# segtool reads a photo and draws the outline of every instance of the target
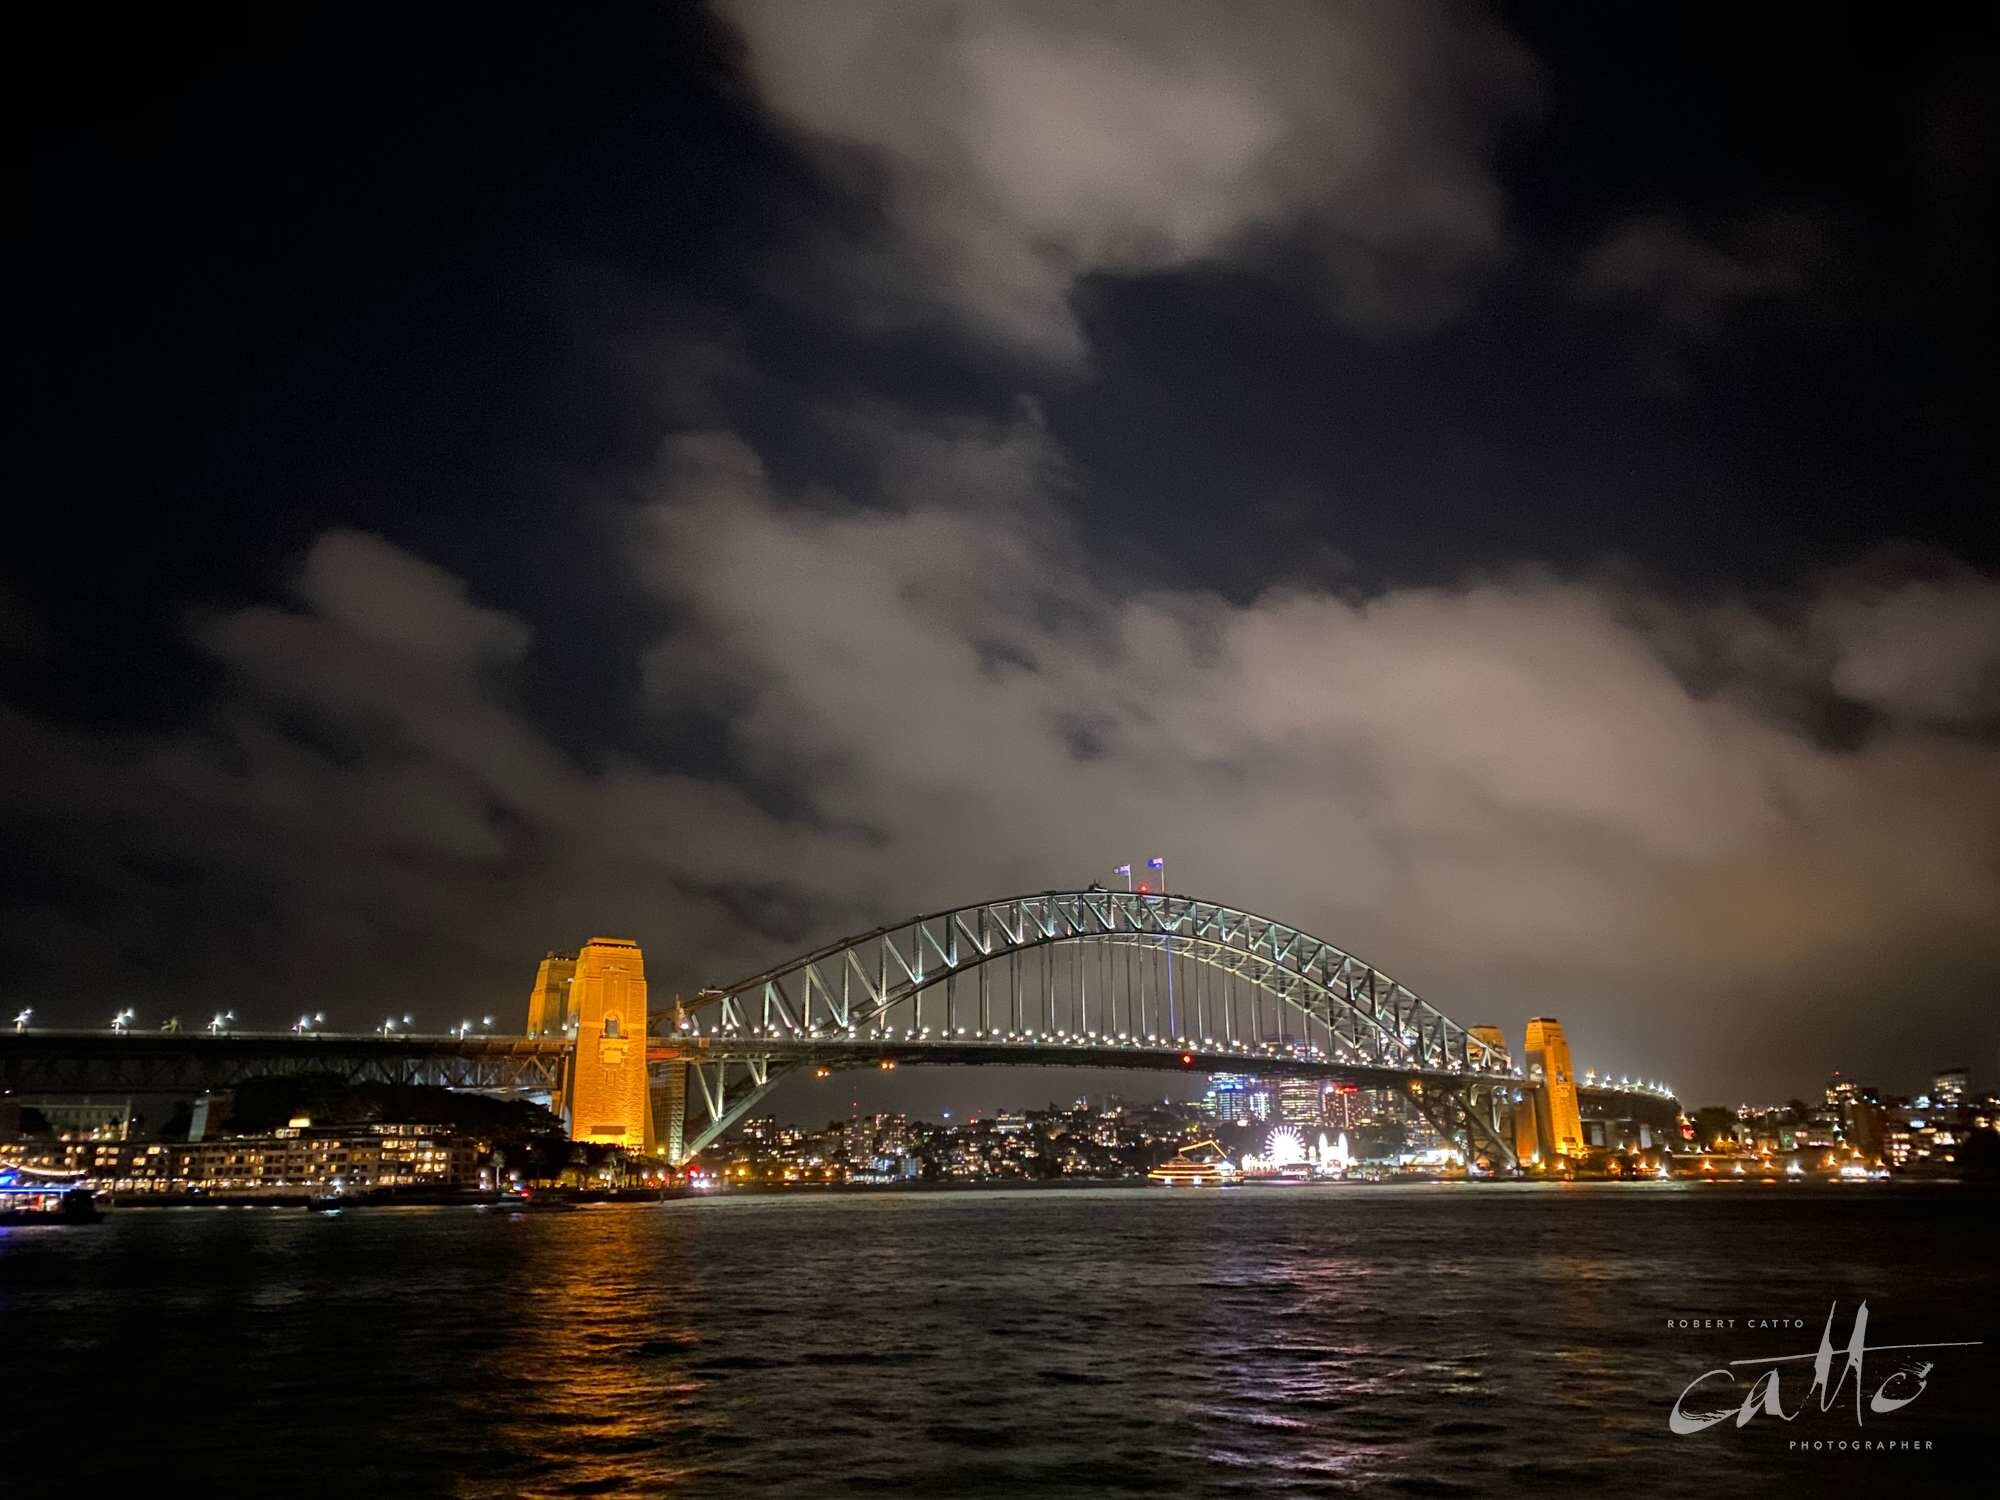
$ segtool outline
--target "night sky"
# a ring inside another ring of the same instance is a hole
[[[217,7],[34,14],[17,33],[29,131],[12,542],[0,563],[0,973],[40,1023],[328,1013],[355,1030],[408,1010],[435,1027],[489,1012],[518,1027],[537,958],[604,932],[641,940],[658,1001],[911,911],[1089,881],[1163,854],[1178,889],[1290,920],[1369,959],[1465,1023],[1561,1016],[1580,1064],[1667,1079],[1692,1103],[1811,1093],[1834,1067],[1910,1091],[1943,1064],[2000,1065],[2000,535],[1995,519],[1994,13],[1990,7],[876,3],[735,0],[704,7]],[[863,1107],[1042,1103],[1102,1078],[934,1071],[861,1081]]]

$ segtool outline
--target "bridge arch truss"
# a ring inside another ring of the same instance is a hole
[[[913,1059],[934,1051],[938,1060],[1102,1065],[1107,1048],[1129,1052],[1125,1066],[1170,1066],[1176,1049],[1227,1054],[1249,1069],[1263,1056],[1407,1076],[1496,1080],[1510,1077],[1508,1059],[1405,986],[1338,946],[1289,924],[1197,897],[1092,889],[1019,896],[928,914],[837,941],[727,986],[705,990],[673,1020],[670,1036],[690,1043],[687,1118],[669,1153],[685,1160],[737,1121],[802,1054],[837,1062],[894,1047]]]

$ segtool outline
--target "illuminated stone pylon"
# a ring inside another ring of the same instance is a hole
[[[551,951],[540,963],[529,1001],[528,1017],[525,1034],[531,1037],[560,1036],[568,1032],[573,1013],[571,990],[578,960],[573,956],[559,954]]]
[[[1579,1097],[1567,1043],[1559,1021],[1544,1017],[1531,1019],[1526,1027],[1525,1048],[1528,1073],[1539,1081],[1536,1100],[1536,1126],[1543,1155],[1580,1156],[1585,1152]]]
[[[650,1153],[653,1149],[648,1094],[647,1047],[647,988],[640,945],[628,939],[597,937],[585,945],[574,962],[568,1017],[574,1024],[575,1045],[570,1064],[564,1112],[572,1140],[624,1146],[633,1151]]]

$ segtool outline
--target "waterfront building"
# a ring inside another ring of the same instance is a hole
[[[281,1193],[341,1186],[351,1190],[377,1188],[464,1189],[478,1186],[482,1143],[438,1127],[416,1124],[316,1127],[301,1119],[268,1136],[185,1141],[80,1140],[18,1144],[7,1153],[22,1163],[75,1174],[89,1188],[112,1193]]]
[[[34,1110],[42,1116],[52,1134],[61,1139],[122,1141],[131,1135],[134,1119],[133,1101],[130,1097],[113,1099],[24,1097],[14,1101],[19,1111]]]

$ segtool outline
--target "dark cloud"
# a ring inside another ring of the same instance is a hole
[[[1703,237],[1671,213],[1634,218],[1613,228],[1585,257],[1576,276],[1576,292],[1587,300],[1630,300],[1651,308],[1663,321],[1691,329],[1709,328],[1731,308],[1762,299],[1793,297],[1806,292],[1823,273],[1830,256],[1829,231],[1810,215],[1765,209],[1743,221],[1726,225],[1713,237]]]
[[[336,27],[171,112],[63,146],[39,275],[74,321],[38,326],[46,546],[0,586],[6,965],[20,1003],[78,1022],[130,1002],[159,1013],[514,1015],[538,954],[610,930],[640,938],[662,994],[759,970],[792,949],[922,908],[1093,879],[1124,858],[1168,854],[1177,885],[1296,921],[1372,959],[1466,1022],[1562,1014],[1585,1063],[1662,1074],[1696,1096],[1800,1092],[1833,1066],[1909,1082],[1934,1063],[1989,1054],[2000,953],[2000,608],[1977,365],[1990,247],[1966,208],[1980,63],[1911,62],[1910,106],[1820,68],[1801,84],[1856,103],[1832,140],[1800,131],[1771,65],[1795,39],[1745,23],[1741,58],[1594,10],[1490,20],[1446,6],[728,4],[572,15],[545,50],[413,16],[378,139],[319,105],[368,71],[376,43]],[[203,213],[133,256],[101,205],[187,179]],[[1923,228],[1892,232],[1903,158],[1922,161]],[[928,1098],[1034,1098],[1060,1082],[1010,1075]],[[269,180],[347,183],[341,209],[272,199]],[[1678,114],[1632,83],[1709,92]],[[246,102],[288,127],[243,138]],[[365,145],[385,164],[378,183],[346,172]],[[215,259],[230,234],[275,258]],[[1633,372],[1669,368],[1677,400]]]
[[[1815,1004],[1888,986],[1923,987],[1927,1011],[1850,1016],[1839,1044],[1952,1046],[1985,1002],[1950,976],[1999,969],[2000,748],[1950,731],[1989,710],[2000,589],[1972,575],[1816,586],[1778,610],[1693,605],[1536,570],[1356,597],[1290,587],[1237,606],[1212,595],[1106,583],[1075,549],[1060,453],[1026,419],[1004,428],[940,433],[873,425],[885,487],[862,504],[777,495],[755,453],[726,433],[676,439],[621,557],[683,622],[649,652],[649,712],[668,717],[731,683],[724,733],[743,783],[784,789],[782,815],[725,779],[578,764],[516,710],[508,684],[529,639],[519,616],[380,538],[329,532],[303,559],[293,606],[244,608],[201,628],[234,686],[200,733],[132,744],[119,757],[29,725],[65,764],[73,805],[45,858],[85,866],[117,846],[113,928],[161,894],[146,854],[194,862],[217,889],[257,889],[254,936],[341,1010],[505,1008],[541,948],[604,928],[639,935],[666,990],[751,972],[785,948],[919,908],[1089,879],[1136,850],[1170,853],[1178,885],[1285,916],[1365,954],[1466,1020],[1562,1013],[1591,1061],[1744,1090],[1774,1048],[1831,1067],[1841,1059],[1811,1021]],[[1876,727],[1854,748],[1831,748],[1773,706],[1772,676],[1872,708]],[[1673,641],[1720,635],[1738,663],[1695,690],[1673,662]],[[204,976],[203,994],[256,1008],[269,976],[225,968]],[[119,980],[171,1004],[177,977],[133,965]],[[1073,606],[1053,618],[1034,607],[1047,594]]]
[[[1081,359],[1084,345],[1067,304],[1075,282],[1094,271],[1135,271],[1229,257],[1271,258],[1273,243],[1291,246],[1341,317],[1364,326],[1435,323],[1457,304],[1467,279],[1505,250],[1502,196],[1484,160],[1496,124],[1534,99],[1533,65],[1505,35],[1469,13],[1428,3],[1381,7],[1256,4],[1223,10],[1178,0],[1128,0],[1086,7],[1036,0],[912,7],[874,0],[827,9],[767,0],[731,0],[722,9],[746,34],[749,70],[764,100],[828,154],[830,170],[856,152],[896,234],[849,253],[845,290],[893,320],[928,304],[1017,349],[1063,361]]]

